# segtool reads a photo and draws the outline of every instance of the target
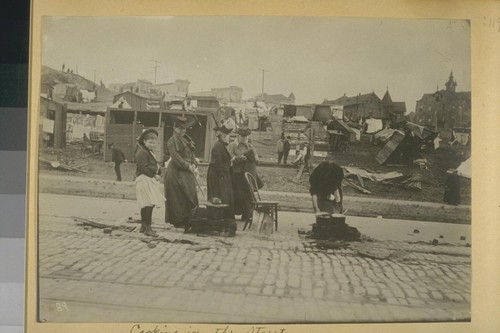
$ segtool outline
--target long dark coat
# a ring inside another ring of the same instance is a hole
[[[232,167],[233,175],[233,186],[235,209],[235,214],[242,214],[242,220],[247,220],[250,216],[252,201],[252,194],[249,186],[245,178],[245,172],[248,172],[253,175],[256,180],[257,178],[256,165],[257,160],[256,159],[257,155],[253,147],[250,143],[243,144],[236,141],[232,143],[227,147],[231,157],[235,157]]]
[[[171,160],[167,168],[165,176],[165,189],[167,202],[166,217],[166,222],[170,223],[177,227],[185,226],[195,214],[198,204],[197,190],[195,177],[189,169],[190,164],[196,164],[194,152],[194,144],[188,136],[180,137],[176,133],[167,141],[167,147]]]
[[[235,212],[234,211],[234,198],[233,193],[231,172],[230,168],[231,164],[231,157],[224,143],[217,141],[214,145],[211,151],[211,160],[208,168],[207,177],[207,191],[208,201],[215,197],[221,199],[224,204],[228,204],[229,206],[224,213],[224,218],[229,219],[234,219]]]
[[[443,201],[451,205],[459,205],[460,203],[460,180],[458,174],[453,174],[449,175],[446,181],[445,186],[445,191]]]

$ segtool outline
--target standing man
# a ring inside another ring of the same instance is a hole
[[[283,157],[284,146],[284,142],[285,138],[284,133],[281,133],[281,137],[280,138],[277,142],[277,146],[276,147],[278,155],[278,164],[281,164],[281,161]]]
[[[114,162],[115,166],[115,172],[117,177],[117,181],[121,181],[122,179],[120,166],[122,162],[127,162],[127,161],[124,154],[120,149],[115,147],[113,142],[108,145],[108,149],[112,149],[112,162]]]
[[[285,165],[287,164],[287,160],[291,146],[290,148],[290,141],[291,137],[289,136],[287,136],[284,141],[283,144],[283,160]]]

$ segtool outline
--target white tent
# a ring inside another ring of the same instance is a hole
[[[465,161],[457,168],[458,174],[460,176],[471,179],[471,173],[472,175],[471,168],[471,160],[470,158]]]
[[[366,133],[371,134],[383,129],[383,124],[381,119],[377,119],[369,118],[370,119],[366,119],[365,123],[367,124],[367,128]]]

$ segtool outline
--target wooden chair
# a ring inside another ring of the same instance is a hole
[[[275,230],[278,231],[278,202],[274,201],[263,201],[260,196],[256,179],[248,172],[245,173],[245,178],[248,184],[249,188],[252,198],[252,206],[249,217],[245,223],[243,230],[245,230],[247,226],[250,227],[252,223],[252,219],[253,211],[258,208],[262,208],[269,212],[270,216],[274,219],[275,223]]]

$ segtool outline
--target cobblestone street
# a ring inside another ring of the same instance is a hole
[[[72,216],[94,218],[97,222],[113,225],[125,225],[118,217],[136,213],[135,201],[98,199],[41,194],[39,222],[39,270],[40,320],[50,322],[124,322],[147,321],[157,322],[252,323],[459,321],[470,320],[471,248],[461,245],[434,245],[422,242],[411,243],[399,240],[369,241],[353,243],[347,248],[319,249],[312,240],[293,232],[279,232],[265,238],[242,229],[242,224],[238,225],[237,236],[232,238],[186,235],[179,229],[168,228],[156,214],[153,226],[163,240],[151,240],[134,231],[115,231],[106,235],[102,229],[80,226]],[[360,255],[359,249],[367,246],[392,253],[385,259],[375,259]],[[280,217],[280,227],[290,223],[293,212]]]

